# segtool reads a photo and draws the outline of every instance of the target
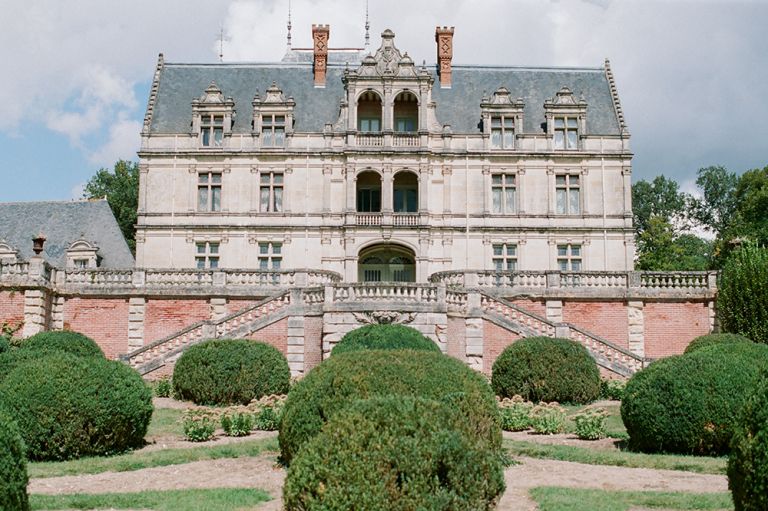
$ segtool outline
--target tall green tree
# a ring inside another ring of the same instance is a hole
[[[639,270],[658,271],[703,271],[709,269],[712,243],[695,235],[687,233],[679,233],[672,224],[655,215],[650,218],[648,226],[637,238],[638,257],[636,265]]]
[[[702,198],[691,198],[689,211],[692,217],[705,229],[713,233],[718,238],[722,238],[733,219],[737,204],[735,193],[739,179],[736,174],[728,171],[724,166],[710,166],[698,170],[696,183],[702,194]]]
[[[662,175],[656,177],[653,181],[649,182],[642,180],[634,184],[632,188],[633,214],[635,231],[638,236],[650,226],[651,218],[655,216],[670,224],[685,218],[686,204],[685,195],[679,191],[678,183]]]
[[[84,190],[84,198],[93,199],[106,197],[107,201],[128,244],[131,251],[135,254],[135,227],[137,219],[139,180],[139,170],[138,163],[122,160],[118,160],[111,171],[106,168],[100,169],[86,184]]]

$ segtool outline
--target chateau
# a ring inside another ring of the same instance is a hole
[[[285,353],[294,375],[301,376],[323,359],[346,332],[370,322],[409,324],[434,340],[444,352],[488,373],[497,355],[517,338],[535,335],[568,337],[584,344],[607,375],[626,377],[653,359],[681,352],[692,338],[715,329],[715,274],[706,272],[634,272],[630,141],[609,62],[598,68],[540,68],[458,65],[453,62],[454,28],[435,28],[436,62],[426,65],[397,48],[393,31],[385,30],[378,48],[341,49],[329,48],[330,26],[313,24],[311,49],[289,49],[280,63],[177,64],[158,58],[142,132],[139,198],[135,263],[115,264],[119,250],[106,232],[41,232],[64,229],[42,221],[13,232],[0,224],[0,323],[17,326],[24,337],[46,329],[71,328],[95,338],[110,357],[120,357],[149,378],[169,372],[185,347],[212,337],[246,337],[270,342]],[[44,248],[39,234],[58,241]]]

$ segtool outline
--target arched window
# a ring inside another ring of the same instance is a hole
[[[419,128],[418,123],[418,99],[411,91],[403,91],[395,97],[394,106],[394,131],[397,132],[413,133],[417,132]]]
[[[399,245],[389,244],[378,244],[361,251],[359,257],[358,273],[360,282],[415,282],[415,255],[412,250]]]
[[[370,171],[364,171],[357,176],[357,212],[381,212],[381,178],[376,172]]]
[[[401,171],[394,175],[393,192],[393,211],[396,213],[414,213],[418,211],[418,178],[414,173],[407,171]]]
[[[358,100],[357,109],[358,131],[363,132],[380,132],[382,127],[382,104],[379,95],[371,91],[365,91]]]

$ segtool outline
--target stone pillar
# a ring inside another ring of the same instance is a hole
[[[26,289],[24,295],[24,324],[22,332],[22,337],[29,337],[40,332],[47,330],[48,322],[50,315],[50,298],[47,291],[40,289]]]
[[[209,302],[210,304],[211,320],[216,321],[226,317],[228,313],[227,308],[227,299],[222,297],[212,297]],[[214,272],[214,277],[216,274]]]
[[[546,300],[546,318],[550,321],[557,323],[563,323],[563,302],[560,300]]]
[[[466,355],[466,360],[469,367],[478,371],[483,371],[483,355],[484,349],[483,326],[483,319],[480,317],[469,317],[465,319],[466,334],[465,339],[466,345],[465,349]]]
[[[628,343],[630,351],[640,356],[644,356],[644,301],[627,301],[628,321]]]
[[[304,315],[288,316],[287,353],[287,358],[292,377],[303,376],[305,369],[305,361],[304,357],[305,347],[305,320]]]
[[[131,297],[129,300],[128,323],[128,350],[133,351],[140,348],[144,345],[144,322],[146,306],[146,298],[142,297]]]
[[[50,327],[54,330],[62,330],[64,327],[64,314],[65,298],[62,296],[55,296],[51,301],[51,322]]]
[[[452,167],[448,165],[444,165],[442,169],[443,181],[443,214],[452,214],[451,205],[451,183]]]
[[[383,173],[381,177],[381,209],[382,213],[393,213],[393,199],[394,177],[392,171],[392,166],[386,163],[383,167]]]

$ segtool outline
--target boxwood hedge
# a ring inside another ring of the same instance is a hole
[[[27,447],[28,458],[35,460],[62,460],[91,455],[106,455],[141,446],[153,411],[151,390],[134,370],[122,363],[94,357],[79,357],[66,353],[59,352],[44,354],[35,360],[19,364],[0,384],[0,403],[15,419]]]
[[[371,509],[406,510],[416,509],[470,511],[494,509],[496,500],[505,488],[502,463],[498,454],[462,431],[460,424],[463,420],[450,406],[440,402],[411,397],[390,396],[356,401],[330,418],[320,433],[303,447],[288,470],[284,491],[284,501],[287,510]]]
[[[413,328],[398,324],[371,324],[356,329],[346,334],[332,350],[332,355],[352,351],[371,349],[389,350],[394,349],[408,349],[440,352],[439,347],[431,340]]]
[[[203,342],[187,349],[176,363],[172,379],[175,395],[181,399],[190,400],[200,405],[246,404],[265,395],[287,393],[290,383],[290,369],[284,356],[274,347],[264,343],[246,340],[217,339]]]
[[[720,344],[747,343],[751,343],[751,340],[739,334],[725,333],[719,333],[715,334],[709,334],[700,336],[694,339],[685,349],[685,353],[690,353],[709,346]]]
[[[16,424],[7,413],[0,411],[0,509],[10,511],[28,511],[29,507],[27,490],[28,479],[24,446],[23,442]]]
[[[647,452],[662,452],[719,455],[727,452],[739,412],[763,370],[768,368],[768,346],[747,343],[714,345],[688,354],[661,359],[634,375],[627,384],[621,407],[621,415],[630,438],[629,443],[632,448]]]
[[[536,402],[540,401],[583,404],[593,401],[600,396],[600,375],[595,361],[585,348],[577,342],[561,338],[539,337],[531,337],[519,340],[507,347],[496,360],[493,366],[491,384],[496,394],[502,398],[519,395],[527,400]]]
[[[764,373],[762,382],[747,400],[734,429],[728,466],[728,477],[736,511],[762,511],[768,509],[768,378]]]
[[[501,442],[498,411],[493,393],[483,377],[459,361],[438,353],[409,350],[365,350],[334,355],[315,368],[292,388],[288,395],[280,424],[279,441],[283,460],[288,463],[305,443],[317,434],[327,420],[354,400],[386,395],[413,396],[449,402],[465,418],[464,429],[482,442],[497,448]]]
[[[53,350],[67,352],[79,356],[104,358],[104,354],[98,345],[90,338],[78,332],[68,331],[51,331],[41,332],[30,337],[22,342],[19,350],[41,353]]]

